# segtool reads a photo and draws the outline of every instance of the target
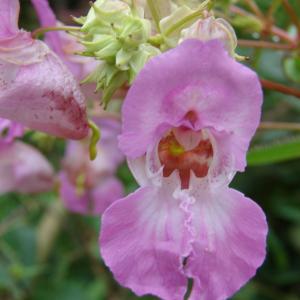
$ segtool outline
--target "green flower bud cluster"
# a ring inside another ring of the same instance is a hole
[[[194,38],[201,40],[220,39],[233,57],[240,59],[244,58],[235,54],[236,38],[233,28],[225,20],[213,18],[213,7],[216,1],[212,0],[128,0],[97,0],[91,4],[91,8],[87,15],[76,20],[81,26],[81,34],[80,41],[86,50],[80,54],[93,57],[102,62],[83,82],[97,82],[96,91],[102,90],[102,101],[105,107],[116,91],[126,84],[130,85],[149,59],[171,48],[175,47],[185,39]],[[237,0],[225,0],[217,2],[226,5]]]
[[[91,56],[103,62],[84,82],[97,82],[97,91],[103,89],[102,101],[107,104],[114,92],[126,82],[131,83],[147,61],[151,57],[159,54],[161,51],[147,42],[151,34],[151,22],[137,15],[135,8],[120,0],[98,0],[91,4],[91,8],[87,16],[75,20],[82,25],[81,30],[84,37],[79,41],[85,46],[85,50],[81,55]]]

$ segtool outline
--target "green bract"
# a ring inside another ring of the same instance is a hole
[[[107,104],[115,90],[127,82],[131,83],[137,74],[145,64],[149,58],[160,53],[158,49],[148,43],[151,32],[151,21],[142,18],[136,14],[135,10],[126,3],[121,1],[105,0],[98,0],[93,3],[88,15],[77,20],[82,26],[81,30],[84,34],[80,42],[84,45],[86,49],[82,54],[87,56],[91,56],[102,61],[104,63],[88,77],[84,82],[97,82],[97,90],[101,89],[104,91],[103,98],[104,104]]]

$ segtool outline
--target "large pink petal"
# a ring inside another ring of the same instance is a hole
[[[70,182],[66,174],[62,172],[60,176],[60,194],[64,204],[70,211],[78,213],[85,215],[91,214],[92,215],[99,215],[103,213],[113,202],[123,196],[123,189],[122,185],[119,180],[113,177],[103,178],[95,188],[83,191],[82,192],[76,191],[76,187]]]
[[[16,34],[18,30],[18,20],[20,7],[19,2],[18,0],[1,0],[0,3],[0,38],[5,37],[7,37]]]
[[[167,190],[148,187],[144,187],[125,198],[115,202],[115,203],[103,213],[100,240],[100,245],[102,257],[107,265],[111,270],[118,281],[123,285],[130,288],[139,296],[146,294],[153,294],[163,299],[170,300],[182,300],[186,290],[186,278],[181,271],[183,258],[189,251],[189,245],[190,233],[188,229],[188,225],[185,221],[186,215],[181,200],[173,198],[171,194]]]
[[[227,299],[251,278],[255,274],[257,269],[264,261],[266,249],[266,244],[267,226],[265,216],[260,207],[254,202],[237,191],[229,188],[224,189],[209,195],[209,194],[202,193],[197,196],[196,205],[193,211],[193,221],[196,233],[194,242],[192,243],[193,251],[188,260],[186,268],[187,275],[194,278],[194,286],[190,300],[222,300]]]
[[[39,130],[62,137],[74,139],[79,139],[84,137],[88,134],[88,129],[85,108],[84,98],[75,80],[71,74],[55,54],[47,49],[47,54],[43,53],[40,62],[34,63],[27,65],[17,65],[10,63],[0,64],[0,83],[1,87],[0,98],[0,117],[10,119],[21,123],[33,129]],[[36,48],[39,49],[47,46],[39,41],[35,41]],[[2,75],[6,73],[10,74],[10,76]]]
[[[194,40],[187,40],[177,47],[163,54],[151,59],[142,70],[131,87],[123,105],[123,132],[120,138],[120,146],[126,155],[133,158],[143,155],[149,147],[158,141],[166,129],[183,125],[184,117],[190,112],[195,113],[197,118],[194,123],[189,125],[195,130],[203,128],[212,128],[219,132],[223,131],[232,136],[232,154],[239,157],[236,162],[236,169],[243,170],[245,163],[245,150],[259,123],[262,98],[261,87],[257,76],[253,71],[232,59],[225,50],[220,41],[216,40],[205,42]],[[236,153],[236,145],[240,145]]]

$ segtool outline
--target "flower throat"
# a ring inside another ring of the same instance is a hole
[[[160,161],[163,166],[163,176],[168,177],[176,170],[178,170],[182,189],[188,189],[191,175],[191,171],[193,171],[196,177],[201,178],[206,177],[213,158],[213,147],[209,138],[205,137],[202,131],[192,133],[197,135],[197,144],[192,149],[188,149],[177,140],[177,139],[173,129],[159,142],[158,149],[158,153]],[[183,135],[188,135],[192,131],[187,128],[179,128]]]

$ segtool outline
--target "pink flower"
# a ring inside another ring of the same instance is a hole
[[[60,175],[61,183],[60,194],[65,206],[71,211],[83,214],[90,214],[99,215],[114,201],[123,196],[123,188],[121,183],[115,176],[116,169],[125,158],[118,148],[117,141],[117,136],[120,132],[120,122],[116,120],[102,117],[94,120],[101,129],[101,139],[98,145],[98,154],[96,160],[91,161],[89,157],[88,144],[86,141],[72,141],[68,143],[65,157],[63,163],[64,169]]]
[[[19,2],[16,0],[1,0],[0,5],[0,15],[1,19],[0,34],[0,117],[19,122],[28,127],[39,130],[62,137],[78,139],[85,137],[88,132],[88,127],[86,118],[84,98],[75,79],[63,64],[56,54],[50,50],[46,44],[38,40],[32,39],[30,33],[18,29]]]
[[[42,154],[32,147],[24,143],[17,141],[6,145],[2,144],[0,146],[0,194],[9,192],[28,193],[30,194],[35,193],[39,193],[48,191],[52,189],[54,181],[54,172],[52,167]]]
[[[189,299],[216,300],[227,299],[252,277],[265,258],[267,226],[264,214],[257,204],[239,192],[227,186],[237,171],[243,171],[246,165],[246,153],[251,139],[259,123],[262,100],[261,86],[255,73],[232,59],[219,40],[204,42],[196,40],[186,40],[178,47],[152,59],[143,69],[129,91],[123,107],[123,129],[120,139],[120,147],[128,158],[129,165],[136,179],[141,186],[135,193],[114,202],[103,214],[100,241],[102,258],[120,283],[130,288],[138,295],[153,294],[163,299],[172,300],[184,299],[188,277],[194,280],[192,293]]]
[[[4,119],[0,118],[0,147],[4,142],[4,144],[11,143],[16,137],[20,137],[23,135],[24,131],[24,126],[16,122],[10,121],[12,120]]]
[[[82,51],[85,49],[82,45],[77,42],[76,38],[67,33],[63,31],[55,31],[46,33],[46,37],[45,42],[62,60],[79,81],[83,79],[92,72],[98,63],[92,58],[76,55],[73,53]],[[63,26],[65,25],[57,21],[54,13],[49,5],[48,0],[30,0],[35,8],[42,26],[49,27]]]

